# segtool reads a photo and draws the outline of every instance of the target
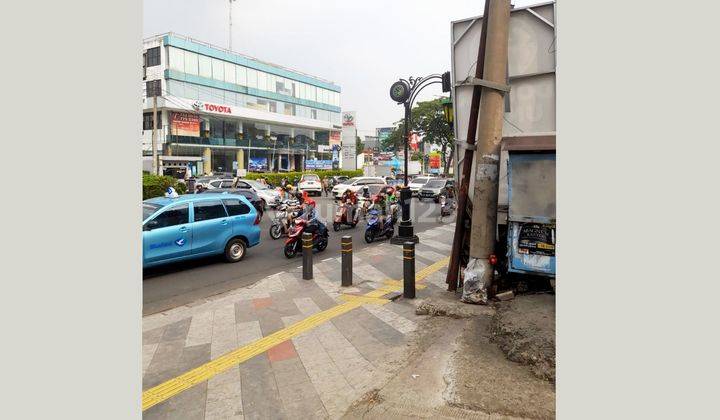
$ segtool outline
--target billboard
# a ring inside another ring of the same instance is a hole
[[[382,127],[376,129],[376,135],[381,142],[389,137],[392,132],[394,129],[394,127]]]
[[[172,135],[184,136],[199,137],[200,135],[200,118],[198,115],[184,112],[171,112],[171,120],[170,129]]]
[[[332,162],[334,161],[330,160],[308,159],[305,164],[306,170],[329,170],[333,168]]]
[[[257,158],[248,158],[249,162],[248,166],[250,171],[266,171],[268,168],[268,162],[266,157],[259,157]]]

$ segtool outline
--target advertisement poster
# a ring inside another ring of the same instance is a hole
[[[333,169],[332,160],[324,160],[310,159],[306,161],[306,170],[328,170]]]
[[[419,147],[419,137],[416,132],[415,134],[414,132],[410,134],[409,139],[409,144],[411,149],[415,151],[417,151]]]
[[[249,158],[249,170],[252,171],[264,171],[268,170],[268,162],[266,157],[261,157],[257,158]]]
[[[198,115],[189,113],[177,112],[173,112],[171,115],[171,134],[181,136],[186,136],[199,137],[200,133],[200,119]]]
[[[439,173],[439,170],[441,166],[441,157],[440,153],[434,152],[429,154],[429,165],[431,172],[435,173]]]

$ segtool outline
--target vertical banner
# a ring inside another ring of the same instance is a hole
[[[357,136],[356,119],[356,114],[353,110],[347,112],[343,112],[342,117],[342,122],[343,126],[341,135],[342,153],[342,169],[351,170],[357,169],[356,154],[356,140]]]

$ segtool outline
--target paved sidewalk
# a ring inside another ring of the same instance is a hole
[[[314,281],[301,280],[301,258],[296,269],[275,274],[248,287],[143,318],[143,414],[145,418],[190,419],[263,418],[337,418],[343,415],[353,401],[386,382],[406,358],[406,348],[417,328],[414,303],[405,300],[389,301],[382,298],[401,287],[402,271],[402,247],[379,242],[353,255],[353,288],[340,288],[340,250],[330,250],[315,255]],[[416,273],[420,280],[417,292],[418,299],[445,289],[444,281],[448,254],[451,246],[454,224],[445,224],[419,234],[422,242],[416,246]]]

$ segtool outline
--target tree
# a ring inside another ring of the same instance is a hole
[[[364,146],[359,136],[356,136],[356,155],[358,155],[362,154],[364,150]]]
[[[442,103],[443,98],[439,98],[429,101],[419,102],[416,107],[412,109],[411,115],[412,121],[412,128],[423,138],[423,142],[434,144],[439,146],[443,165],[443,173],[447,175],[451,166],[455,144],[452,126],[445,120]]]
[[[381,141],[381,147],[383,151],[393,151],[397,152],[403,150],[404,144],[404,123],[401,121],[396,123],[396,127],[386,138]]]

